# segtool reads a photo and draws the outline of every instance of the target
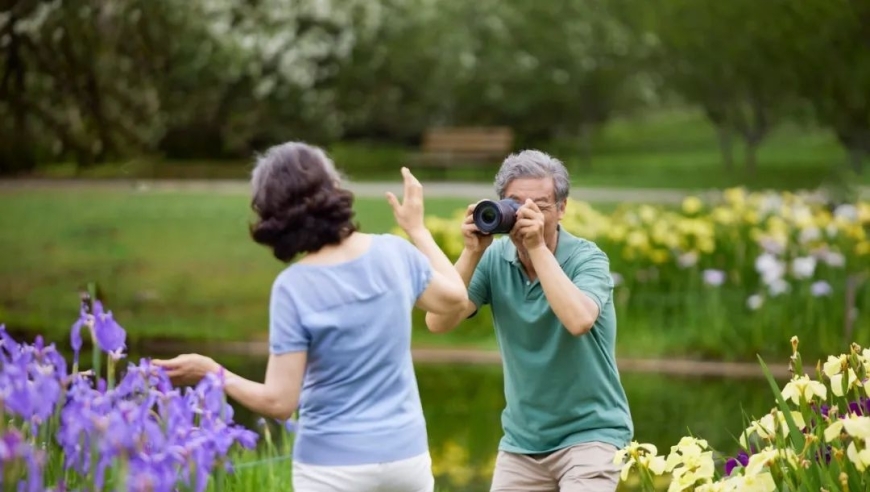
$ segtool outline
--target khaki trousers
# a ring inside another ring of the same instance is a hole
[[[491,490],[492,492],[615,492],[618,486],[620,469],[613,461],[616,447],[600,442],[591,442],[573,446],[542,455],[524,455],[500,451],[497,456]]]

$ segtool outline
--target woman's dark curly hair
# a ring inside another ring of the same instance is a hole
[[[354,214],[352,207],[354,198],[351,192],[340,187],[340,178],[332,162],[320,148],[297,142],[289,142],[268,148],[265,154],[259,157],[252,174],[253,192],[251,206],[258,218],[250,227],[250,235],[256,242],[270,247],[275,257],[284,262],[291,262],[299,253],[314,252],[327,245],[339,243],[359,228],[352,220]]]

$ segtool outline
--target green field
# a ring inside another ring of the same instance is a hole
[[[112,191],[81,187],[44,191],[20,191],[0,193],[0,227],[5,235],[0,243],[0,318],[12,331],[43,334],[51,341],[66,341],[71,323],[77,318],[79,293],[92,281],[101,287],[101,296],[128,332],[131,349],[146,341],[152,347],[167,339],[198,341],[266,340],[268,329],[268,299],[273,279],[285,266],[248,237],[247,226],[252,217],[246,195],[229,193]],[[828,339],[827,351],[842,332],[843,309],[839,301],[831,300],[830,310],[821,315],[816,307],[780,313],[772,302],[762,318],[743,308],[748,293],[736,288],[719,293],[735,311],[732,316],[707,319],[703,312],[713,298],[682,286],[631,292],[631,304],[625,303],[628,291],[620,291],[618,353],[625,357],[679,357],[754,361],[758,352],[770,360],[788,356],[787,338],[798,333],[804,341]],[[497,347],[488,306],[480,314],[449,334],[435,335],[425,329],[422,311],[414,310],[415,344],[422,346],[472,347],[493,349]],[[392,213],[385,199],[363,198],[356,202],[357,219],[364,231],[382,233],[394,228]],[[445,217],[468,205],[464,199],[431,198],[427,200],[427,214]],[[614,268],[626,275],[635,270],[618,256],[622,246],[610,245]],[[823,327],[810,323],[809,310],[831,322]],[[738,334],[756,324],[763,326],[742,339]],[[864,340],[864,331],[859,330],[850,341]],[[863,304],[867,289],[856,293]],[[825,356],[810,349],[809,357]],[[444,233],[433,230],[442,242]],[[612,205],[595,209],[606,212]]]
[[[517,142],[516,147],[538,146],[563,159],[571,169],[574,183],[580,186],[704,189],[743,185],[753,188],[791,189],[816,187],[832,178],[847,179],[834,171],[846,162],[846,155],[830,132],[787,125],[776,127],[758,151],[758,170],[753,176],[743,169],[743,147],[738,139],[734,144],[735,171],[724,170],[714,128],[696,111],[662,111],[615,119],[593,138],[591,165],[583,165],[576,141],[568,139],[540,144]],[[247,178],[252,162],[169,162],[143,158],[79,171],[79,177],[95,178],[124,177],[166,178]],[[344,142],[330,146],[330,154],[352,180],[394,180],[399,167],[410,163],[409,155],[418,149],[382,143]],[[490,181],[500,162],[493,162],[480,166],[460,166],[444,174],[415,167],[415,173],[423,179],[440,179]],[[75,166],[60,164],[39,169],[37,176],[68,177],[76,175]],[[866,173],[857,179],[848,179],[856,184],[870,184],[870,177]]]
[[[53,338],[65,335],[78,313],[78,289],[95,280],[103,290],[107,305],[128,330],[132,341],[145,337],[173,337],[193,339],[248,339],[266,335],[268,297],[272,280],[284,266],[265,249],[248,238],[247,225],[252,216],[245,196],[187,193],[92,192],[94,191],[9,192],[0,196],[0,227],[4,236],[0,246],[0,320],[13,329],[37,331]],[[386,232],[395,225],[386,200],[361,198],[356,204],[357,218],[365,232]],[[445,215],[466,204],[463,200],[431,199],[427,201],[427,213]]]
[[[759,149],[757,157],[758,167],[754,175],[747,173],[743,166],[743,145],[738,139],[734,140],[734,171],[728,172],[723,166],[715,132],[709,123],[697,112],[675,111],[671,112],[658,112],[629,119],[617,119],[604,129],[594,143],[591,168],[575,174],[574,182],[579,185],[696,189],[719,188],[743,185],[752,188],[794,189],[815,187],[831,177],[836,166],[846,162],[846,156],[833,135],[827,132],[787,125],[776,128]],[[572,162],[578,159],[570,152],[570,143],[564,150]],[[561,156],[560,145],[553,149]],[[870,179],[864,176],[862,183],[870,183]]]

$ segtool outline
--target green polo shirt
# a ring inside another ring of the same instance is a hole
[[[616,318],[612,296],[613,284],[607,256],[595,243],[574,236],[560,227],[555,257],[572,282],[599,305],[600,314],[591,330],[578,338],[570,334],[551,309],[539,281],[529,281],[518,258],[515,246],[507,236],[496,239],[483,255],[469,285],[469,297],[478,306],[490,304],[503,364],[506,407],[502,414],[503,437],[498,448],[510,452],[527,454],[544,453],[584,442],[599,441],[623,448],[633,437],[633,427],[628,402],[620,380],[615,358]]]

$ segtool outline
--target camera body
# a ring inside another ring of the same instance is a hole
[[[509,198],[496,201],[492,200],[484,200],[478,203],[473,211],[473,222],[480,232],[484,234],[505,234],[510,232],[516,221],[516,213],[522,204],[512,199]]]

